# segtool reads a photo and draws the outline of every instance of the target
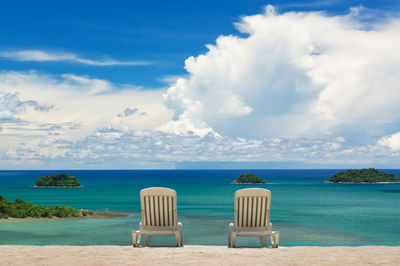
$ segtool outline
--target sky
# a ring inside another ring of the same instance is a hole
[[[399,168],[400,154],[400,23],[400,2],[392,0],[370,1],[277,1],[84,1],[16,1],[1,2],[0,15],[0,169],[180,169],[235,168]]]

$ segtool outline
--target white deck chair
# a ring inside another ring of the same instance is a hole
[[[272,225],[270,222],[270,215],[271,193],[269,190],[258,188],[249,188],[236,191],[235,193],[234,212],[234,223],[230,223],[229,226],[228,247],[235,247],[236,243],[236,236],[259,236],[263,247],[266,247],[266,237],[270,236],[272,248],[277,248],[279,244],[279,231],[272,231]]]
[[[151,236],[158,235],[174,235],[176,239],[176,246],[183,247],[183,240],[182,223],[177,222],[177,196],[176,191],[168,188],[156,187],[153,187],[140,190],[141,212],[141,220],[138,231],[132,231],[132,238],[133,246],[138,247],[140,244],[141,235],[145,235],[145,245],[148,246],[151,240]]]

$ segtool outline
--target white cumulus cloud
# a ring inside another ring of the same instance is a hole
[[[242,36],[220,36],[213,45],[207,45],[208,53],[186,59],[185,68],[189,75],[185,78],[179,78],[167,91],[164,96],[166,104],[175,111],[175,120],[166,126],[169,132],[182,132],[186,124],[188,131],[207,129],[229,136],[256,137],[321,137],[353,134],[357,132],[366,136],[385,135],[390,126],[400,122],[400,91],[398,85],[400,81],[400,18],[392,18],[372,24],[363,20],[361,7],[354,9],[347,15],[330,16],[322,12],[291,12],[278,14],[272,6],[267,6],[263,14],[243,17],[236,25]]]
[[[378,145],[385,147],[388,147],[395,151],[400,151],[400,132],[398,132],[396,133],[388,136],[382,137],[382,138],[378,140]]]

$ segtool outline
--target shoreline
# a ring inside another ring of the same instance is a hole
[[[35,185],[30,187],[39,188],[80,188],[84,187],[83,185],[77,186],[39,186]]]
[[[269,183],[239,183],[234,181],[230,183],[233,184],[238,185],[245,184],[258,185],[262,185],[271,184]]]
[[[335,184],[396,184],[400,183],[400,182],[338,182],[324,181],[324,183]]]
[[[310,246],[280,247],[276,249],[268,248],[229,248],[225,246],[215,246],[187,245],[182,248],[170,247],[154,247],[134,248],[130,246],[112,246],[108,245],[100,246],[35,246],[13,245],[0,245],[0,255],[2,259],[0,264],[5,265],[67,265],[89,265],[215,265],[325,265],[400,265],[400,246],[358,246],[354,247],[340,246],[323,247],[319,246]]]
[[[47,217],[34,217],[16,218],[12,217],[4,218],[0,218],[0,221],[10,221],[15,220],[19,221],[26,220],[57,220],[78,219],[92,219],[101,218],[110,219],[117,218],[121,218],[129,216],[130,215],[122,213],[104,212],[95,213],[96,213],[92,215],[73,217],[64,217],[66,218],[54,217],[51,218]]]

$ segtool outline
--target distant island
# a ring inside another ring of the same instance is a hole
[[[53,175],[47,175],[40,177],[36,180],[36,184],[35,187],[82,187],[82,186],[79,181],[75,176],[68,176],[65,174],[57,174]]]
[[[267,183],[266,181],[256,175],[250,173],[247,173],[240,175],[236,180],[231,183],[233,184],[263,184]]]
[[[67,206],[56,205],[56,207],[35,205],[29,202],[25,202],[20,199],[16,199],[15,202],[11,202],[6,199],[0,195],[0,219],[15,218],[51,218],[56,217],[60,218],[77,217],[81,217],[90,216],[94,215],[94,212],[86,210],[80,210]]]
[[[325,181],[327,183],[395,183],[399,182],[399,178],[396,175],[380,171],[374,168],[370,168],[368,169],[363,169],[359,170],[353,169],[340,172],[332,176],[329,180]]]

